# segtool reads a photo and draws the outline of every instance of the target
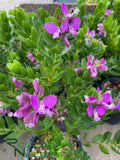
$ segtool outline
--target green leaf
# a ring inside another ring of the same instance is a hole
[[[25,124],[22,120],[18,118],[18,123],[20,128],[23,129],[25,128]]]
[[[118,145],[120,142],[120,130],[118,130],[115,134],[113,138],[113,139]]]
[[[85,132],[83,138],[84,141],[87,137],[87,132]]]
[[[24,40],[25,45],[29,48],[34,48],[35,46],[32,40],[28,38],[26,38],[25,42]]]
[[[0,84],[1,84],[5,83],[6,79],[5,80],[5,75],[2,73],[0,73]]]
[[[31,38],[33,41],[34,42],[38,41],[37,40],[38,34],[37,29],[33,26],[31,30]]]
[[[26,132],[24,131],[20,131],[18,132],[13,132],[8,135],[3,139],[5,140],[15,138],[17,139],[18,138],[24,134]]]
[[[84,146],[89,147],[91,147],[91,144],[88,142],[82,142]]]
[[[31,28],[28,22],[24,20],[22,22],[22,27],[25,32],[29,35],[31,34]]]
[[[100,142],[102,143],[106,140],[108,139],[111,134],[111,132],[107,131],[109,132],[105,132],[102,136]]]
[[[1,118],[0,116],[0,128],[5,128],[5,122],[4,118]]]
[[[56,45],[56,41],[53,39],[49,33],[45,31],[45,32],[42,33],[42,36],[45,42],[52,47],[54,47]]]
[[[3,85],[0,85],[0,91],[9,91],[9,88]]]
[[[32,68],[30,67],[27,68],[28,76],[29,78],[33,78],[34,74],[34,72]]]
[[[44,26],[45,22],[45,20],[49,15],[47,11],[42,8],[40,8],[39,10],[38,8],[38,12],[39,20],[41,25]]]
[[[116,153],[120,155],[120,150],[116,149],[115,147],[111,146],[110,148]]]
[[[102,152],[106,154],[109,154],[109,152],[108,148],[107,148],[100,144],[98,144],[99,147]]]
[[[68,139],[64,139],[61,141],[61,145],[65,146],[68,145],[69,142]]]
[[[74,46],[72,45],[66,49],[62,51],[62,53],[57,56],[61,56],[60,57],[64,55],[69,51],[70,51],[70,49]]]
[[[92,138],[91,142],[95,142],[99,141],[102,135],[103,134],[98,134],[96,135]]]
[[[20,71],[22,76],[25,77],[27,76],[27,72],[25,68],[24,67],[20,67]]]
[[[64,72],[65,71],[62,71],[56,75],[52,78],[52,81],[55,82],[59,81],[62,76]]]

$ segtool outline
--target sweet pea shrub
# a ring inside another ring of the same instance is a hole
[[[61,160],[76,159],[89,160],[90,158],[83,148],[77,148],[77,150],[72,150],[72,146],[68,139],[72,139],[72,135],[79,135],[81,130],[83,130],[89,133],[89,129],[95,128],[99,125],[103,125],[109,114],[120,111],[120,95],[117,91],[115,95],[110,89],[103,90],[96,86],[96,82],[102,82],[102,80],[110,76],[120,76],[120,1],[118,0],[111,1],[107,0],[100,0],[95,9],[93,14],[87,12],[84,0],[78,0],[77,4],[77,8],[68,9],[66,4],[61,4],[61,8],[56,8],[54,15],[50,17],[49,13],[42,8],[38,9],[38,14],[32,13],[27,13],[20,7],[10,10],[8,16],[5,11],[0,11],[0,112],[5,118],[9,128],[5,128],[5,123],[3,118],[0,118],[0,135],[12,132],[5,138],[17,138],[21,136],[26,132],[34,133],[38,136],[45,134],[50,135],[50,139],[46,139],[49,148],[56,153],[56,157]],[[118,154],[120,154],[120,131],[119,129],[111,139],[111,132],[105,132],[103,135],[99,134],[92,137],[90,142],[86,141],[86,132],[82,140],[83,146],[90,146],[90,143],[97,143],[101,151],[106,154],[110,154],[107,146],[110,146],[112,150]],[[56,121],[60,123],[65,123],[67,130],[64,136],[60,128],[55,126]],[[12,117],[18,117],[18,125],[14,123]],[[67,147],[62,153],[61,149]],[[40,130],[37,128],[43,128]]]

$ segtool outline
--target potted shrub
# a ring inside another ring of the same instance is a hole
[[[113,73],[119,74],[118,70],[119,66],[119,40],[120,42],[119,18],[116,14],[118,10],[113,10],[116,3],[120,4],[117,0],[112,5],[108,2],[110,1],[101,0],[95,9],[93,14],[86,14],[85,1],[78,0],[78,8],[68,10],[67,6],[63,3],[61,5],[61,10],[57,8],[53,16],[49,16],[48,12],[41,8],[40,7],[38,17],[37,17],[35,13],[27,13],[19,7],[9,11],[9,24],[17,42],[19,43],[13,52],[8,54],[6,67],[7,69],[7,81],[2,83],[0,87],[0,99],[5,105],[1,108],[5,108],[9,107],[14,110],[13,116],[18,118],[18,125],[16,125],[8,117],[8,129],[1,125],[1,131],[12,131],[5,139],[12,137],[17,138],[24,134],[26,132],[34,133],[40,139],[39,143],[45,143],[44,149],[53,152],[54,156],[57,160],[78,159],[82,159],[89,160],[90,158],[83,148],[77,147],[73,148],[73,141],[77,142],[81,141],[84,146],[91,147],[90,143],[97,143],[100,149],[103,153],[108,154],[110,150],[105,146],[109,146],[113,151],[119,154],[120,142],[119,137],[120,133],[119,129],[111,139],[111,132],[107,132],[93,136],[90,141],[86,141],[87,134],[85,133],[83,139],[76,139],[76,136],[80,134],[80,131],[85,130],[87,131],[105,123],[104,121],[111,112],[118,112],[120,107],[120,99],[118,94],[116,95],[108,90],[100,90],[96,85],[95,81],[100,81],[102,77],[106,77]],[[38,158],[42,155],[43,157],[43,149],[38,148],[40,152]],[[116,64],[112,61],[113,55],[115,53]],[[65,126],[65,131],[61,130],[62,125]],[[8,50],[13,46],[6,46]],[[35,148],[38,146],[31,145]],[[109,9],[110,5],[113,7]]]

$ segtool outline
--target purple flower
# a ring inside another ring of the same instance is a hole
[[[36,64],[37,67],[38,63],[35,59],[32,54],[29,53],[27,56],[29,60],[30,59],[32,63]]]
[[[21,107],[14,113],[14,117],[23,118],[27,115],[30,114],[28,113],[32,111],[31,106],[32,108],[31,104],[25,104],[25,105]]]
[[[33,85],[35,92],[35,94],[38,94],[39,90],[39,79],[37,78],[33,80]]]
[[[0,109],[0,114],[6,114],[7,112],[7,115],[10,111],[10,108],[9,107],[5,108],[6,109],[1,108],[4,104],[5,105],[4,103],[0,101]]]
[[[83,68],[76,68],[78,69],[74,69],[74,71],[80,74],[82,69]]]
[[[98,77],[97,76],[97,69],[94,67],[92,67],[88,69],[90,72],[90,76],[94,78]]]
[[[88,106],[87,111],[89,117],[92,117],[93,107],[92,106]]]
[[[97,121],[101,120],[101,117],[99,116],[97,111],[96,110],[96,109],[93,110],[94,114],[94,120]]]
[[[73,65],[81,61],[78,59],[73,62],[72,63]]]
[[[98,26],[97,30],[99,31],[98,34],[98,36],[101,36],[106,37],[106,32],[104,31],[104,27],[103,23],[99,23]]]
[[[106,71],[108,69],[106,65],[105,67],[106,62],[103,57],[101,60],[95,60],[96,67],[98,70],[99,68],[101,72]]]
[[[37,112],[33,111],[30,112],[25,116],[23,120],[26,126],[30,128],[35,127],[39,118],[39,114]]]
[[[65,42],[66,50],[69,46],[70,48],[70,44],[67,38],[67,36],[63,36],[64,44]]]
[[[61,20],[61,16],[58,14],[56,18],[58,22]]]
[[[70,45],[66,35],[63,35],[63,33],[68,33],[74,35],[72,36],[76,36],[79,33],[78,30],[81,21],[79,17],[74,17],[74,13],[75,14],[79,11],[77,10],[73,11],[70,13],[69,14],[68,9],[67,7],[63,2],[61,6],[62,12],[63,13],[65,17],[62,18],[65,18],[62,23],[60,27],[58,27],[55,23],[49,22],[50,23],[45,23],[45,25],[44,26],[47,32],[53,35],[53,38],[60,38],[62,34],[62,37],[64,41],[66,47],[67,49]]]
[[[44,87],[40,87],[39,90],[38,96],[39,95],[41,98],[44,94]]]
[[[23,82],[21,80],[17,80],[14,76],[12,80],[13,81],[16,87],[23,87]]]
[[[96,59],[98,60],[94,60],[94,56],[90,55],[86,58],[88,59],[87,66],[88,71],[89,69],[90,75],[91,77],[96,78],[97,76],[97,69],[98,69],[102,72],[107,70],[108,69],[106,65],[105,67],[106,62],[103,57],[101,60]]]
[[[27,57],[32,60],[33,56],[32,54],[28,54]]]
[[[57,112],[54,108],[55,105],[57,101],[57,97],[55,95],[51,95],[44,97],[42,101],[39,102],[39,100],[37,96],[33,95],[31,97],[31,103],[36,112],[38,112],[40,114],[45,114],[51,116],[55,113],[57,113]]]
[[[107,11],[106,9],[105,15],[108,16],[110,15],[108,14],[112,14],[115,13],[115,12],[109,9]]]
[[[92,37],[96,36],[95,35],[95,30],[90,31],[92,32],[89,31],[89,27],[87,27],[87,34]]]
[[[120,101],[117,96],[116,99],[115,104],[112,97],[110,94],[112,92],[108,91],[106,91],[102,96],[102,93],[99,88],[97,89],[99,97],[98,100],[96,97],[90,96],[85,95],[85,103],[89,104],[88,105],[87,112],[89,117],[92,117],[93,113],[94,115],[94,120],[97,121],[101,120],[101,118],[106,112],[106,110],[117,109],[119,109],[120,107]]]
[[[30,100],[31,95],[27,92],[22,92],[21,95],[20,95],[15,98],[19,101],[20,105],[25,105],[26,103],[29,104],[31,103]]]
[[[93,96],[89,96],[85,95],[84,98],[85,96],[85,102],[89,105],[97,103],[97,98]]]
[[[45,23],[45,25],[44,26],[47,32],[53,35],[53,38],[60,38],[61,34],[61,31],[59,27],[56,27],[58,26],[54,23],[50,22],[49,23]]]

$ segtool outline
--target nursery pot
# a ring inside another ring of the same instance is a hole
[[[33,144],[40,138],[34,135],[36,134],[33,134],[29,140],[28,143],[28,145],[25,149],[25,155],[24,160],[31,160],[29,158],[29,154],[32,150],[32,144]],[[64,132],[66,131],[66,127],[64,123],[62,124],[58,122],[59,123],[55,123],[56,126],[60,127],[60,130]],[[73,142],[76,142],[77,146],[78,147],[83,148],[83,143],[82,145],[81,141],[77,141],[77,140]],[[80,140],[80,139],[79,135],[75,136],[74,134],[72,137],[72,138]]]
[[[118,93],[120,90],[120,77],[110,77],[106,79],[102,82],[100,87],[102,88],[100,89],[106,88],[107,90],[107,88],[112,90],[113,89],[117,89]],[[108,115],[108,118],[110,119],[104,121],[108,122],[106,123],[112,124],[116,124],[120,122],[120,110],[119,112],[112,114]]]
[[[4,137],[5,139],[5,135],[6,137],[10,132],[9,133],[2,135],[0,135],[0,143],[1,143],[5,142]],[[0,118],[3,118],[5,121],[5,127],[8,128],[8,126],[6,122],[5,116],[2,114],[1,116],[0,114]]]
[[[0,143],[2,143],[6,141],[6,140],[3,139],[10,133],[12,132],[9,132],[9,133],[2,135],[0,135]],[[0,118],[3,118],[5,122],[5,128],[8,128],[7,121],[6,123],[5,115],[3,113],[1,116],[0,114]],[[15,124],[18,124],[17,118],[16,117],[12,117],[13,120]]]

